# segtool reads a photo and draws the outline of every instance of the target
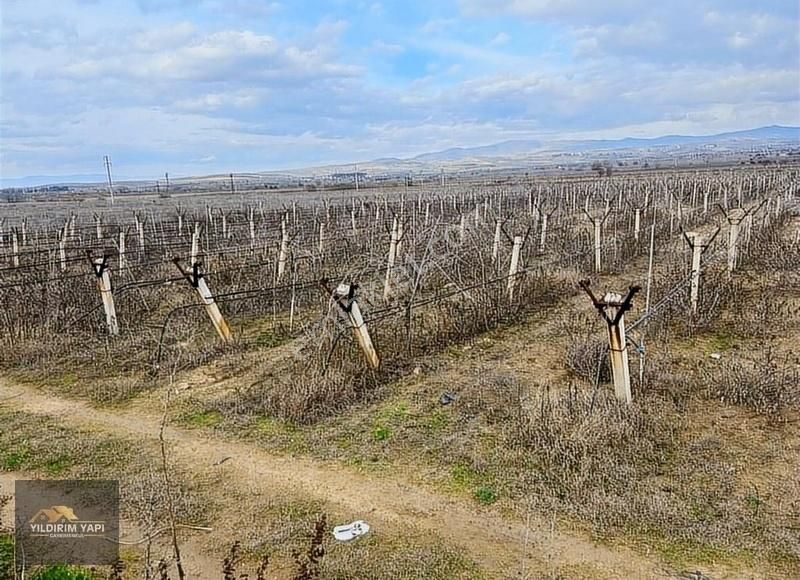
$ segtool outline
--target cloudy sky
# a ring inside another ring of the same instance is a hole
[[[549,0],[328,0],[0,0],[0,169],[3,177],[101,173],[103,154],[111,154],[117,174],[134,177],[262,170],[416,154],[456,146],[482,145],[509,139],[544,136],[589,137],[654,136],[667,133],[702,134],[774,124],[800,124],[800,17],[796,0]]]

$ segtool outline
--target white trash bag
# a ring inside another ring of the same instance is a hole
[[[333,534],[335,538],[340,541],[349,541],[357,537],[369,533],[370,525],[360,519],[349,524],[337,526],[333,528]]]

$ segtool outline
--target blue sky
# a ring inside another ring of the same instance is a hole
[[[411,155],[456,146],[472,146],[519,138],[654,136],[669,133],[703,134],[773,124],[800,124],[800,16],[793,0],[671,0],[569,0],[333,1],[193,0],[2,0],[0,7],[0,171],[5,178],[102,172],[102,155],[111,154],[117,174],[135,177],[263,170]]]

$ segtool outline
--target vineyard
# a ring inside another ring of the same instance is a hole
[[[487,510],[496,502],[518,521],[541,518],[613,545],[618,541],[637,554],[655,553],[673,566],[714,564],[722,577],[735,577],[740,567],[781,577],[799,571],[797,456],[790,459],[800,398],[796,341],[800,292],[799,169],[736,169],[659,172],[404,189],[400,191],[363,190],[339,195],[242,193],[142,202],[27,203],[3,208],[0,231],[0,372],[23,385],[101,409],[155,405],[166,386],[190,385],[174,403],[175,418],[191,429],[211,430],[222,439],[359,466],[371,457],[402,473],[418,464],[435,473],[434,488],[468,496]],[[521,578],[547,568],[526,542],[494,559],[453,535],[471,564],[426,560],[405,577],[500,577],[512,567]],[[729,471],[736,453],[717,437],[681,438],[692,430],[685,417],[713,416],[731,407],[748,411],[747,422],[764,420],[741,473]],[[334,547],[327,557],[330,577],[349,577],[341,571],[357,557]],[[598,570],[582,572],[564,560],[544,577],[603,577]],[[5,471],[27,467],[7,462],[18,440],[0,439]],[[271,537],[269,551],[289,553],[290,540]],[[754,448],[771,450],[760,468],[750,454]],[[249,557],[263,556],[265,543],[249,543]],[[402,577],[389,565],[371,577]],[[605,571],[613,578],[623,564],[608,561]],[[697,474],[689,467],[706,460],[708,472]],[[649,578],[650,562],[634,568]]]

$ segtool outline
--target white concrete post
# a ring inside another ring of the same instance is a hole
[[[19,248],[18,235],[15,227],[12,231],[12,263],[14,267],[19,267],[20,263],[19,254]]]
[[[737,208],[730,211],[728,218],[729,223],[728,250],[728,275],[730,276],[736,268],[738,263],[738,240],[741,227],[741,223],[744,218],[744,210]]]
[[[119,260],[119,268],[121,272],[126,266],[126,259],[125,236],[125,231],[122,229],[120,229],[119,234],[118,256]]]
[[[288,248],[289,238],[286,223],[286,217],[284,217],[281,223],[281,240],[277,270],[277,280],[279,281],[283,278],[288,254]]]
[[[599,218],[593,221],[594,239],[594,271],[597,273],[601,272],[601,232],[602,222]]]
[[[199,247],[200,229],[199,222],[195,222],[194,226],[194,230],[192,236],[191,248],[190,265],[194,266],[198,261]]]
[[[119,329],[111,285],[110,270],[107,264],[107,260],[104,256],[103,258],[97,258],[92,260],[94,270],[98,280],[98,288],[100,292],[105,313],[107,327],[110,335],[114,336],[119,334]]]
[[[699,233],[695,232],[691,232],[686,234],[691,243],[692,255],[691,278],[691,285],[690,296],[692,313],[696,315],[699,296],[699,290],[701,271],[701,259],[704,248],[703,244],[704,240],[703,236]]]
[[[523,236],[514,236],[513,241],[511,260],[509,270],[509,275],[507,285],[507,291],[509,296],[509,300],[513,300],[514,293],[516,287],[519,268],[520,257],[520,253],[523,241]]]
[[[492,255],[492,259],[493,263],[497,263],[499,255],[499,250],[501,238],[502,225],[499,219],[496,219],[495,231],[494,235]]]
[[[541,225],[540,240],[539,248],[540,252],[544,252],[546,245],[546,240],[548,221],[548,217],[549,217],[547,213],[542,213]]]
[[[140,250],[143,254],[145,250],[145,241],[144,226],[143,221],[137,219],[137,226],[139,238],[139,243]]]
[[[615,392],[617,399],[629,404],[632,400],[630,382],[629,365],[626,341],[624,313],[615,324],[608,324],[609,348]],[[603,299],[607,304],[621,304],[623,300],[622,295],[615,293],[607,293]],[[608,305],[607,314],[612,321],[617,317],[619,307]]]
[[[191,271],[185,271],[181,266],[177,258],[174,262],[183,275],[198,294],[210,319],[222,341],[227,343],[232,341],[232,334],[204,278],[203,274],[199,270],[200,266],[199,262],[193,265]]]
[[[251,206],[249,209],[249,221],[250,243],[250,247],[253,248],[255,247],[255,231],[254,212],[254,208]]]
[[[378,370],[380,362],[378,355],[370,336],[364,319],[354,295],[355,287],[349,284],[344,283],[339,285],[332,295],[334,299],[340,307],[342,311],[347,317],[353,329],[356,340],[361,348],[370,367]]]
[[[398,220],[397,227],[397,236],[396,255],[396,259],[402,261],[402,257],[404,234],[404,222],[402,218]]]
[[[397,254],[398,234],[398,221],[396,217],[394,218],[390,238],[390,243],[387,262],[387,267],[383,294],[384,300],[388,301],[391,290],[391,280]]]

